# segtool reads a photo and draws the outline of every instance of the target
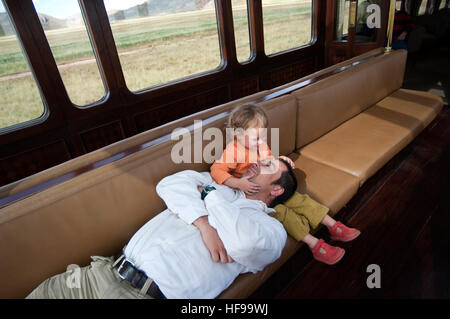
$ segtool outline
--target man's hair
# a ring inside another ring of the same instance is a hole
[[[273,200],[268,207],[274,207],[279,204],[285,202],[296,192],[298,183],[294,172],[292,168],[289,163],[284,160],[279,158],[278,160],[282,162],[287,168],[287,170],[283,171],[279,179],[271,183],[274,185],[279,185],[284,188],[284,192]]]
[[[238,106],[232,109],[228,118],[227,127],[230,128],[241,128],[245,130],[253,126],[259,126],[263,128],[266,128],[268,124],[268,118],[264,110],[260,107],[254,104],[247,103]]]

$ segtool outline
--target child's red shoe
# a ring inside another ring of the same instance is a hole
[[[312,250],[313,255],[315,259],[321,262],[325,263],[329,265],[333,265],[340,261],[344,255],[345,254],[345,250],[339,247],[336,247],[326,244],[323,239],[320,239],[317,243]]]
[[[336,222],[331,229],[330,227],[329,229],[332,241],[333,240],[346,242],[351,241],[358,237],[360,235],[360,231],[354,228],[350,228],[346,226],[340,222]]]

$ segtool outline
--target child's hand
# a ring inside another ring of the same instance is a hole
[[[292,169],[295,169],[295,165],[293,161],[289,158],[285,156],[280,156],[278,157],[286,161],[290,165]]]
[[[252,165],[242,177],[246,177],[250,178],[256,176],[260,171],[260,164],[258,163],[256,163]]]
[[[244,176],[239,180],[238,187],[239,189],[243,191],[248,195],[253,195],[257,193],[258,193],[261,188],[261,186],[257,184],[250,181],[248,180],[253,176],[251,175],[246,175],[248,176]]]

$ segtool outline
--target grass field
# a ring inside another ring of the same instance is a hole
[[[195,74],[216,69],[221,66],[221,59],[215,10],[202,10],[191,12],[179,13],[162,16],[125,20],[112,23],[113,33],[127,85],[130,90],[135,91]],[[105,90],[86,30],[80,27],[46,31],[47,37],[68,93],[73,103],[77,105],[86,105],[97,101],[105,95]],[[39,117],[44,111],[40,96],[15,36],[0,37],[0,128],[5,127]],[[304,3],[296,4],[273,5],[264,7],[264,28],[266,53],[270,54],[310,43],[311,36],[311,13],[310,0]],[[247,61],[250,54],[248,25],[246,7],[238,6],[233,8],[237,53],[240,62]]]

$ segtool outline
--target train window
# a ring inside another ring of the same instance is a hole
[[[215,6],[215,1],[183,1],[177,2],[171,1],[145,2],[138,0],[117,1],[113,0],[104,0],[127,86],[132,91],[136,91],[196,74],[217,69],[221,64],[221,55]]]
[[[433,14],[434,12],[436,1],[437,0],[429,0],[428,8],[428,12],[429,14]]]
[[[308,44],[312,39],[312,1],[296,0],[262,0],[263,10],[264,38],[265,53],[269,55]]]
[[[421,4],[419,8],[418,15],[424,15],[426,12],[427,4],[427,0],[422,0]]]
[[[348,35],[348,31],[350,11],[350,1],[348,0],[339,0],[337,1],[336,2],[336,15],[335,22],[336,20],[335,35],[335,40],[338,41],[343,41],[347,40]]]
[[[403,1],[399,0],[397,1],[396,2],[396,11],[400,11],[402,6],[402,2]]]
[[[35,80],[22,49],[13,26],[2,2],[0,0],[0,131],[6,131],[14,125],[36,119],[40,117],[44,114],[45,109]]]
[[[71,100],[75,105],[84,106],[98,101],[105,96],[105,88],[96,59],[78,2],[77,0],[67,0],[63,1],[55,0],[33,0],[34,7],[37,12],[59,70],[62,79]]]
[[[250,58],[250,33],[248,17],[248,13],[247,0],[232,0],[233,18],[233,22],[235,35],[236,51],[238,61],[242,63],[248,61]]]

